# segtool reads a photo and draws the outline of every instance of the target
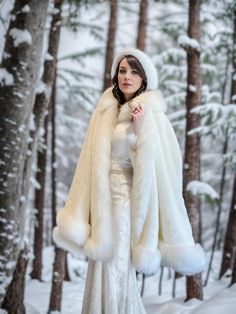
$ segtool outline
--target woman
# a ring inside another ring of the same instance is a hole
[[[161,264],[174,268],[178,272],[189,275],[201,272],[204,266],[204,255],[200,244],[195,245],[182,194],[182,157],[175,134],[165,114],[165,104],[161,94],[157,89],[158,82],[156,69],[149,57],[138,49],[123,49],[114,60],[111,71],[113,86],[104,92],[91,119],[73,180],[65,206],[57,214],[57,226],[54,230],[53,236],[56,243],[76,255],[82,250],[89,257],[89,261],[82,313],[132,314],[145,313],[136,282],[135,270],[149,275],[157,272]]]

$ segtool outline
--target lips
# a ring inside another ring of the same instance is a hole
[[[132,84],[127,83],[123,83],[122,86],[127,87],[132,86]]]

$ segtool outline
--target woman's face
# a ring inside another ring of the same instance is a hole
[[[126,101],[132,99],[136,91],[140,88],[142,83],[142,79],[137,70],[136,69],[132,69],[125,58],[120,62],[118,74],[118,84],[119,88],[123,93]]]

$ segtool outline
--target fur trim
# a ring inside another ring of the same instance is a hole
[[[114,75],[116,71],[118,65],[121,59],[127,55],[131,55],[137,58],[141,64],[145,72],[147,79],[147,90],[154,90],[158,88],[158,74],[154,64],[153,63],[149,56],[142,51],[138,49],[130,48],[125,48],[127,49],[122,49],[116,56],[113,62],[111,70],[111,77],[113,78]]]
[[[141,103],[144,107],[144,111],[152,109],[150,110],[153,112],[166,112],[167,108],[167,106],[163,96],[160,90],[156,90],[158,91],[147,91],[141,94],[133,99],[130,104],[131,108],[135,109],[134,108],[136,105]],[[102,113],[110,107],[112,106],[117,107],[118,103],[118,102],[114,97],[112,93],[112,88],[114,87],[109,87],[103,94],[100,99],[98,104],[97,109]],[[127,110],[129,115],[131,110],[128,106]],[[123,106],[125,107],[125,103]]]
[[[145,249],[145,248],[140,245],[139,245],[133,249],[132,254],[132,261],[135,267],[138,272],[144,273],[147,275],[151,275],[157,272],[160,266],[161,258],[160,251],[158,250],[153,251]]]
[[[205,257],[204,252],[200,244],[194,244],[190,246],[177,246],[179,245],[174,246],[168,245],[162,242],[160,244],[160,249],[162,257],[161,264],[165,266],[171,267],[181,274],[189,276],[199,273],[203,271],[205,266]]]
[[[61,230],[61,231],[68,239],[81,246],[85,245],[84,244],[87,240],[89,236],[90,232],[90,226],[87,222],[77,221],[75,217],[73,217],[68,213],[66,211],[63,207],[58,213],[57,216],[57,225]]]
[[[68,237],[63,234],[59,227],[55,227],[53,230],[53,234],[52,234],[54,242],[58,245],[57,246],[69,252],[76,257],[82,257],[84,254],[82,248],[72,241],[68,239]]]
[[[112,256],[112,245],[111,241],[109,241],[106,243],[103,242],[99,244],[97,241],[93,241],[90,237],[84,247],[84,253],[91,259],[97,261],[95,260],[100,260],[104,262],[107,262],[111,260]]]

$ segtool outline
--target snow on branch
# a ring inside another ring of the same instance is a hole
[[[25,43],[29,45],[32,43],[32,39],[31,35],[28,30],[23,30],[15,28],[12,28],[9,33],[9,34],[13,39],[14,43],[14,47],[18,47],[20,44]]]
[[[215,121],[222,113],[224,109],[224,106],[221,104],[213,102],[209,103],[203,105],[200,105],[192,109],[191,112],[194,113],[201,115],[199,116],[211,115],[212,119],[213,120]]]
[[[200,51],[200,43],[195,39],[188,37],[190,36],[184,35],[180,35],[178,39],[178,44],[184,48],[186,49],[190,48],[194,49],[198,51]]]
[[[186,189],[193,195],[196,196],[205,196],[207,201],[214,202],[219,201],[219,195],[212,186],[207,183],[200,181],[196,180],[192,180],[194,181],[189,182]]]
[[[235,136],[236,132],[236,106],[233,104],[222,105],[222,104],[212,102],[204,105],[197,106],[190,112],[198,114],[201,118],[201,126],[195,128],[188,132],[188,135],[192,135],[197,133],[200,135],[214,135],[212,136],[226,135],[226,133],[228,137]]]

